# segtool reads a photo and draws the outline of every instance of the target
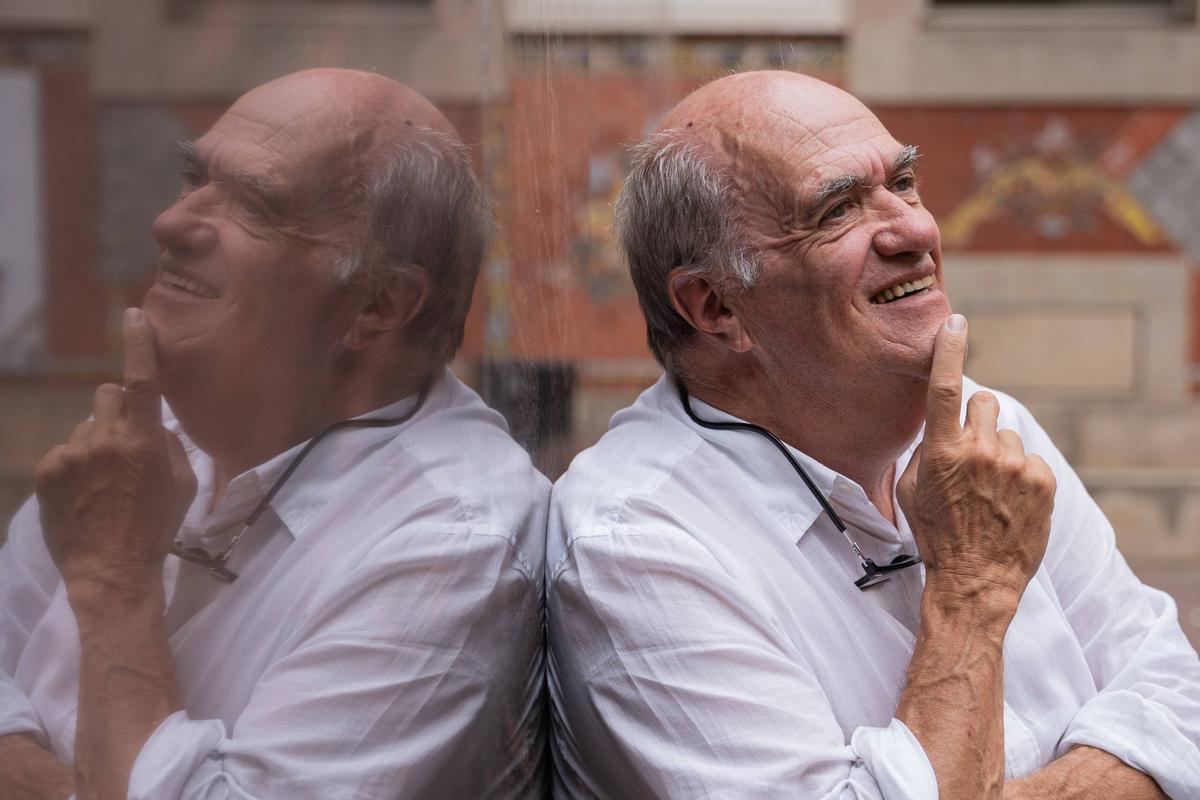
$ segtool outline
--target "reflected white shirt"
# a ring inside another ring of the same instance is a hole
[[[547,557],[550,687],[554,722],[555,793],[562,797],[761,797],[935,799],[938,791],[931,765],[917,739],[894,715],[915,641],[924,568],[907,569],[865,593],[853,586],[862,569],[847,543],[773,444],[751,432],[705,430],[687,419],[671,379],[665,377],[615,418],[599,444],[579,456],[553,489]],[[1000,426],[1018,431],[1028,450],[1045,457],[1059,479],[1048,552],[1020,604],[1004,645],[1006,776],[1029,775],[1078,744],[1102,748],[1149,775],[1175,800],[1200,797],[1200,662],[1179,627],[1171,598],[1138,582],[1116,549],[1111,527],[1045,433],[1018,402],[1001,394]],[[916,548],[900,509],[898,529],[884,520],[857,484],[791,449],[868,555],[879,564]],[[729,422],[735,418],[692,399],[700,418]],[[900,476],[915,442],[896,465]],[[964,397],[978,388],[967,380]]]
[[[543,784],[542,681],[544,524],[549,485],[506,431],[502,418],[446,370],[414,417],[400,426],[336,431],[314,447],[245,538],[229,565],[240,577],[227,585],[195,565],[169,557],[165,573],[168,633],[186,709],[164,720],[140,753],[131,775],[130,798],[365,798],[538,796]],[[78,685],[79,641],[74,618],[42,539],[33,499],[19,511],[0,556],[0,733],[30,732],[69,764],[73,757]],[[184,437],[201,488],[179,534],[186,544],[219,553],[301,446],[235,479],[211,515],[212,462]],[[393,419],[413,408],[411,397],[364,416]]]

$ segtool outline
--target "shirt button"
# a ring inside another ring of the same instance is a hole
[[[838,481],[835,486],[836,491],[844,495],[851,495],[854,491],[854,486],[850,483],[846,481]]]

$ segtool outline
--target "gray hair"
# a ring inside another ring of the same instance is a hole
[[[656,133],[633,149],[632,168],[614,205],[616,229],[646,322],[648,344],[656,359],[669,371],[679,372],[679,354],[695,329],[675,311],[668,294],[668,274],[681,266],[694,276],[703,276],[728,293],[749,289],[756,283],[761,269],[755,252],[748,247],[739,217],[734,182],[700,147],[682,141],[675,130]]]
[[[452,137],[431,129],[415,127],[376,156],[360,186],[362,225],[335,264],[336,275],[345,283],[377,281],[416,265],[424,270],[430,287],[426,303],[409,325],[411,333],[428,348],[430,357],[438,363],[448,362],[463,341],[465,322],[486,244],[495,223],[472,165],[467,147]]]

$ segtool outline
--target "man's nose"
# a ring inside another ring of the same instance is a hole
[[[216,242],[216,232],[208,213],[208,204],[202,195],[206,189],[183,193],[172,205],[159,214],[152,226],[152,234],[162,248],[182,252],[200,253],[209,250]]]
[[[921,257],[934,250],[940,242],[940,232],[932,214],[920,203],[913,203],[890,193],[886,193],[885,208],[881,210],[880,224],[874,238],[874,246],[881,255],[892,257],[910,255]]]

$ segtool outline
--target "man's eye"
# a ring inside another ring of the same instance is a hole
[[[893,190],[897,192],[906,192],[914,190],[916,187],[916,180],[914,176],[909,175],[900,177],[893,182]]]
[[[185,170],[182,175],[185,186],[189,188],[198,188],[202,186],[206,183],[206,178],[200,172],[193,170]]]
[[[851,207],[851,200],[844,200],[830,208],[823,214],[820,221],[823,223],[828,222],[835,221],[844,217],[848,214]]]

